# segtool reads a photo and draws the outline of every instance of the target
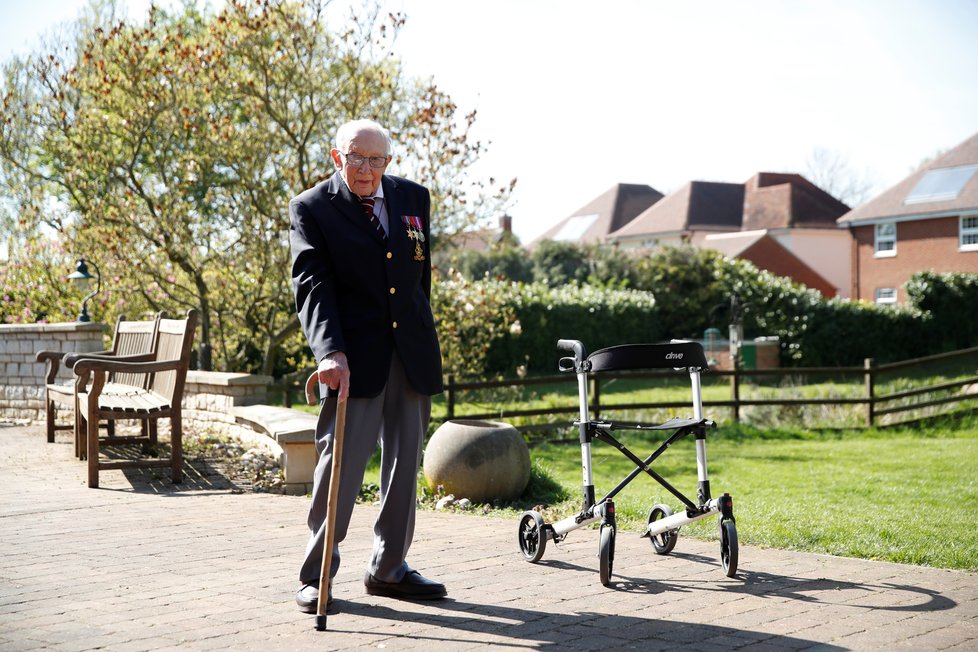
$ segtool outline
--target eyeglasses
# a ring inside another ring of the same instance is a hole
[[[363,165],[363,163],[369,161],[369,166],[373,168],[382,168],[387,165],[389,157],[387,156],[379,156],[367,157],[354,153],[345,153],[339,152],[345,157],[348,164],[354,167],[359,167]]]

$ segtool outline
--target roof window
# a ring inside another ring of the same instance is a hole
[[[923,176],[905,199],[903,204],[913,204],[951,200],[957,198],[960,192],[978,169],[978,165],[967,165],[930,170]]]
[[[571,217],[551,239],[561,241],[578,241],[597,220],[599,216],[598,214]]]

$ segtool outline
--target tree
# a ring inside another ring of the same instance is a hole
[[[681,246],[665,246],[657,248],[648,255],[637,259],[635,263],[635,288],[651,292],[655,296],[657,313],[670,337],[701,337],[707,327],[716,325],[711,314],[714,307],[729,300],[729,293],[717,283],[717,268],[723,264],[724,257],[718,252],[685,244]]]
[[[847,157],[839,151],[817,147],[812,150],[806,163],[805,176],[814,184],[849,206],[854,207],[863,203],[871,197],[876,185],[868,173],[858,173],[852,169]]]
[[[23,242],[0,267],[0,323],[46,323],[62,321],[73,321],[79,313],[83,292],[68,282],[66,277],[73,261],[57,242]],[[109,302],[120,299],[115,293],[102,292],[93,299],[92,307],[97,306],[104,308]]]
[[[587,252],[584,247],[574,242],[543,240],[534,250],[532,256],[533,266],[532,271],[534,280],[555,287],[571,282],[582,283],[586,281],[590,271]]]
[[[447,237],[481,217],[467,205],[491,207],[506,202],[505,188],[475,203],[468,199],[487,188],[466,173],[484,146],[468,137],[474,113],[455,123],[456,105],[432,83],[406,78],[389,50],[404,20],[399,14],[382,15],[377,3],[353,12],[333,29],[318,0],[232,0],[216,13],[191,3],[172,13],[152,5],[142,23],[105,20],[94,5],[89,18],[78,22],[75,37],[51,51],[5,65],[0,112],[0,157],[3,183],[16,206],[22,233],[35,235],[41,225],[57,232],[77,252],[98,252],[103,272],[123,278],[129,292],[129,311],[198,308],[201,314],[200,353],[204,368],[209,368],[211,350],[219,368],[274,373],[277,356],[285,354],[285,364],[296,364],[306,349],[291,301],[287,200],[330,174],[324,167],[336,128],[347,119],[370,116],[389,126],[397,144],[392,171],[415,176],[432,189],[434,233]]]

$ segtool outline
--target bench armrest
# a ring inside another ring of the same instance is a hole
[[[52,361],[59,362],[67,354],[59,351],[42,350],[35,353],[35,357],[38,362],[45,362]]]
[[[67,368],[72,369],[79,360],[85,359],[112,360],[126,362],[145,362],[152,361],[156,358],[153,353],[135,354],[124,356],[115,355],[110,351],[99,351],[101,352],[79,353],[72,353],[65,355],[63,362]]]
[[[60,363],[66,354],[59,351],[42,350],[35,353],[35,359],[39,362],[46,363],[45,384],[53,383],[57,374]]]
[[[127,362],[114,358],[89,358],[78,359],[73,369],[77,377],[93,372],[140,373],[153,373],[180,369],[184,363],[181,359],[159,361],[141,362]]]

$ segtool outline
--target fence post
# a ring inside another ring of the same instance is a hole
[[[600,418],[600,397],[599,380],[597,376],[592,376],[591,381],[591,392],[593,399],[593,418],[596,420]]]
[[[864,379],[867,403],[866,418],[866,427],[872,428],[874,424],[875,414],[874,381],[873,358],[864,358]]]
[[[292,408],[291,392],[292,388],[292,383],[288,381],[287,377],[282,377],[283,399],[283,403],[286,408]]]
[[[733,364],[733,373],[731,377],[731,399],[733,403],[733,424],[739,424],[740,391],[739,393],[740,381],[740,372],[739,355],[732,358]]]
[[[453,374],[449,374],[448,377],[446,397],[446,419],[450,420],[454,418],[455,401],[454,388],[455,383]]]

